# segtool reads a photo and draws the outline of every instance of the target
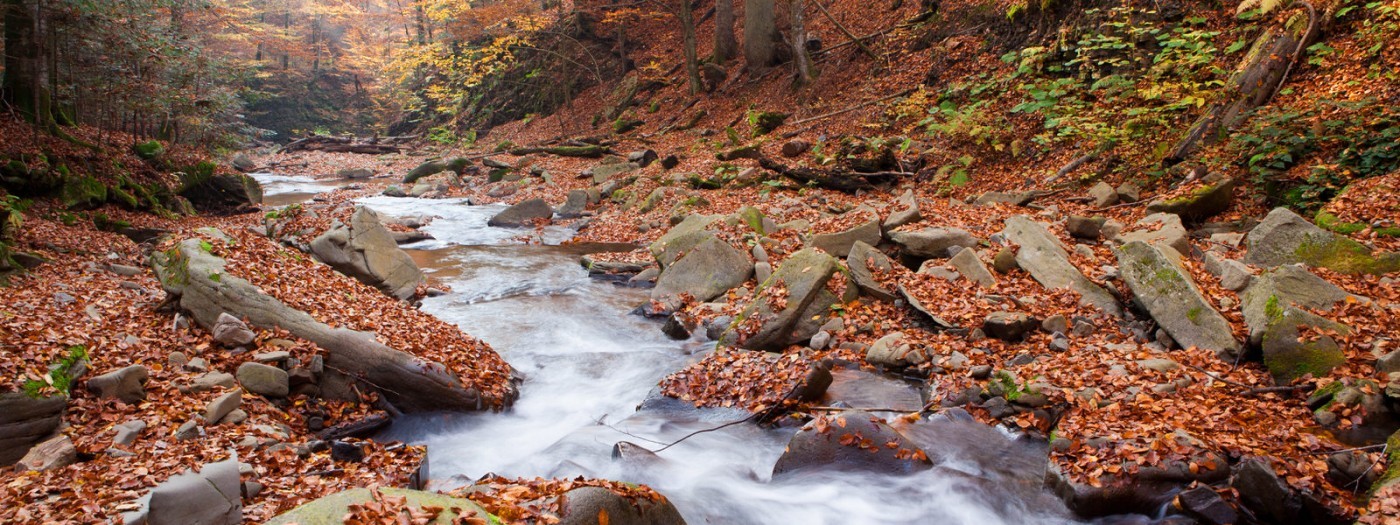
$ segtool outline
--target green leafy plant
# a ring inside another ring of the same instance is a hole
[[[81,345],[68,347],[66,356],[56,363],[50,366],[48,373],[41,379],[28,379],[22,384],[22,389],[26,395],[35,398],[42,397],[45,390],[49,387],[64,395],[70,394],[72,383],[74,379],[72,373],[79,363],[88,360],[89,356],[86,347]]]

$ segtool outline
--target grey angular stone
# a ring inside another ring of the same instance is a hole
[[[888,234],[891,241],[901,246],[904,252],[915,257],[932,258],[948,258],[948,249],[955,246],[968,247],[976,247],[979,241],[968,232],[959,228],[939,227],[931,227],[911,232],[892,232]]]
[[[1122,233],[1116,238],[1118,242],[1125,244],[1135,241],[1142,241],[1152,245],[1168,246],[1184,256],[1190,254],[1190,247],[1188,233],[1178,216],[1171,214],[1164,214],[1160,213],[1147,216],[1137,222],[1136,226],[1140,228],[1150,228]]]
[[[204,419],[206,423],[211,425],[218,424],[226,416],[233,411],[241,406],[242,395],[242,391],[237,388],[216,398],[207,405],[204,414]]]
[[[1350,239],[1320,228],[1285,208],[1273,209],[1246,237],[1247,251],[1244,262],[1249,264],[1266,267],[1298,263],[1331,268],[1344,273],[1383,273],[1400,269],[1400,253],[1390,252],[1373,256],[1368,248]]]
[[[1236,467],[1230,485],[1237,491],[1244,506],[1258,515],[1277,523],[1294,523],[1302,512],[1301,499],[1281,480],[1270,466],[1261,459],[1251,458],[1243,461]]]
[[[1352,330],[1348,327],[1289,305],[1281,313],[1271,318],[1261,336],[1261,346],[1264,363],[1277,383],[1286,384],[1307,374],[1319,377],[1327,375],[1332,369],[1345,363],[1347,358],[1336,341],[1327,333],[1331,332],[1347,336]],[[1300,326],[1305,326],[1324,333],[1308,339],[1301,338]]]
[[[1068,333],[1070,330],[1070,324],[1068,318],[1061,314],[1056,314],[1046,318],[1041,324],[1042,331],[1053,334],[1057,332],[1062,333]]]
[[[897,199],[895,204],[896,210],[890,213],[881,224],[883,230],[889,231],[900,226],[917,222],[922,220],[921,210],[916,197],[912,190],[908,190]],[[869,243],[873,245],[878,243]]]
[[[374,497],[369,488],[354,488],[323,497],[297,507],[266,522],[266,525],[342,525],[342,519],[348,512],[351,505],[364,504],[373,501]],[[415,508],[428,507],[435,507],[475,512],[476,517],[486,519],[488,512],[467,498],[456,498],[439,493],[405,489],[384,487],[377,490],[384,496],[396,498],[403,497],[408,505]],[[443,512],[437,520],[429,522],[433,525],[450,525],[456,513]]]
[[[536,198],[520,202],[500,212],[488,220],[488,226],[499,227],[519,227],[526,226],[537,220],[549,220],[553,215],[553,209],[542,199]]]
[[[569,192],[565,203],[556,211],[559,217],[567,219],[581,217],[584,213],[589,202],[589,196],[586,190],[576,189]]]
[[[648,249],[663,271],[683,254],[689,251],[699,244],[714,236],[707,229],[711,224],[720,219],[720,216],[692,214],[673,227],[650,245]]]
[[[1131,182],[1125,182],[1117,187],[1115,190],[1118,196],[1119,202],[1137,202],[1140,198],[1141,189],[1135,184]]]
[[[1097,208],[1103,208],[1114,204],[1118,202],[1118,194],[1115,188],[1104,182],[1100,182],[1089,189],[1088,195],[1090,204]]]
[[[243,389],[249,392],[270,397],[285,397],[290,391],[288,374],[280,368],[256,362],[244,362],[237,370],[236,376]]]
[[[87,380],[86,385],[87,389],[102,398],[115,398],[127,403],[136,403],[146,399],[145,384],[149,374],[148,370],[143,365],[133,365],[100,375]]]
[[[1020,246],[1016,254],[1016,262],[1021,268],[1025,269],[1042,285],[1052,289],[1067,287],[1081,294],[1081,302],[1093,305],[1115,317],[1122,317],[1122,310],[1115,296],[1107,290],[1089,280],[1068,259],[1068,254],[1058,240],[1042,225],[1025,216],[1014,216],[1007,220],[1004,232],[1008,239]]]
[[[1099,238],[1101,234],[1102,228],[1106,221],[1105,217],[1089,217],[1073,215],[1066,219],[1066,230],[1074,237],[1093,240]]]
[[[146,521],[148,525],[237,525],[242,523],[242,507],[241,486],[237,457],[224,461],[204,465],[198,473],[188,471],[170,478],[153,488],[148,497]]]
[[[950,262],[962,276],[984,287],[992,287],[996,285],[996,280],[987,267],[972,248],[964,248],[951,258]]]
[[[33,471],[41,471],[64,468],[77,462],[78,453],[70,438],[66,435],[59,435],[40,443],[32,448],[16,463],[15,467],[18,472]]]
[[[358,206],[352,216],[350,225],[333,228],[314,239],[310,245],[312,253],[316,258],[339,271],[399,299],[407,299],[413,296],[418,285],[423,279],[422,273],[411,258],[401,249],[381,222],[377,213],[367,207]]]
[[[1017,192],[1004,192],[992,191],[980,195],[972,204],[979,206],[985,206],[995,204],[1008,204],[1016,206],[1025,206],[1035,199],[1039,194],[1033,191]]]
[[[981,329],[989,337],[1011,342],[1021,342],[1026,335],[1039,327],[1040,321],[1026,313],[1018,312],[998,311],[990,314],[984,319]]]
[[[211,331],[215,342],[228,347],[234,347],[247,345],[253,342],[255,334],[243,321],[224,312],[219,317]]]
[[[895,368],[901,368],[922,363],[928,361],[928,357],[921,350],[911,346],[902,332],[892,332],[875,341],[867,350],[865,357],[866,361],[871,364]]]
[[[835,258],[810,248],[794,253],[781,265],[759,291],[758,299],[748,305],[740,315],[740,319],[757,320],[760,328],[741,343],[742,348],[754,350],[780,350],[788,345],[802,342],[816,333],[825,317],[827,310],[838,299],[824,287],[837,272],[839,265]],[[786,288],[786,304],[780,309],[776,310],[762,299],[771,287],[780,283]],[[814,317],[821,319],[811,326],[807,326]]]
[[[897,296],[891,291],[879,284],[874,277],[874,271],[887,272],[893,270],[893,264],[885,254],[865,242],[858,241],[852,245],[846,260],[851,277],[861,292],[882,301],[893,302]]]
[[[878,244],[882,238],[880,221],[876,220],[870,220],[848,230],[834,233],[813,235],[808,241],[808,246],[819,248],[836,257],[847,257],[855,243],[860,242],[870,245]]]
[[[216,371],[204,374],[196,378],[191,385],[191,391],[196,392],[208,391],[218,388],[231,388],[237,385],[235,377],[231,374]]]
[[[1300,306],[1305,308],[1329,311],[1338,303],[1349,298],[1357,301],[1370,302],[1365,298],[1349,294],[1332,283],[1313,274],[1300,265],[1287,264],[1279,266],[1254,278],[1241,295],[1241,309],[1250,331],[1250,344],[1258,344],[1271,318],[1270,309],[1276,315],[1290,306]]]
[[[710,233],[706,238],[685,253],[683,257],[668,266],[661,272],[651,293],[652,299],[665,302],[676,301],[681,294],[688,293],[700,301],[708,301],[747,281],[753,274],[754,268],[743,253]]]
[[[1180,269],[1162,247],[1153,246],[1141,241],[1132,241],[1118,248],[1119,266],[1122,270],[1124,280],[1132,291],[1135,299],[1172,338],[1184,347],[1194,347],[1213,351],[1223,358],[1233,359],[1243,348],[1235,338],[1228,321],[1207,302],[1189,276]]]
[[[113,444],[122,446],[131,445],[147,427],[147,423],[142,420],[133,420],[114,426],[116,433],[113,440]]]

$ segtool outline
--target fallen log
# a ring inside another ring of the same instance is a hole
[[[600,158],[612,151],[606,146],[587,144],[588,145],[569,146],[520,147],[508,150],[511,155],[520,156],[541,153],[558,156],[584,158]]]
[[[417,137],[413,135],[407,136],[361,138],[347,136],[339,137],[316,135],[311,135],[294,141],[280,148],[276,153],[287,153],[301,151],[314,151],[371,154],[400,153],[401,149],[398,145],[411,141]]]
[[[1307,48],[1318,35],[1319,17],[1313,5],[1305,0],[1299,2],[1307,10],[1290,18],[1282,28],[1271,28],[1257,38],[1226,88],[1227,92],[1223,100],[1210,106],[1206,113],[1195,122],[1185,135],[1163,160],[1164,165],[1173,165],[1186,159],[1203,145],[1208,145],[1218,142],[1247,117],[1251,111],[1269,102],[1282,86],[1291,70]]]
[[[326,369],[337,371],[377,391],[395,406],[406,412],[446,411],[475,411],[505,406],[513,402],[516,392],[514,385],[507,385],[505,399],[487,398],[477,389],[465,385],[459,377],[440,363],[424,359],[380,343],[374,333],[329,326],[265,293],[254,285],[225,271],[226,261],[205,251],[199,238],[185,239],[169,251],[153,253],[150,264],[168,295],[201,326],[212,329],[221,314],[226,313],[245,319],[252,325],[262,328],[282,328],[296,336],[310,341],[327,351]]]
[[[899,172],[884,172],[864,173],[844,171],[833,171],[819,170],[802,167],[791,167],[767,157],[758,158],[761,167],[804,185],[813,185],[824,188],[850,193],[873,188],[877,184],[884,184],[910,174]]]

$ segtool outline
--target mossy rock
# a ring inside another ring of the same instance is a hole
[[[645,123],[641,120],[620,118],[613,122],[613,132],[617,134],[623,134],[634,130]]]
[[[1324,210],[1320,210],[1315,216],[1314,221],[1319,227],[1338,233],[1346,235],[1359,232],[1366,229],[1369,226],[1365,223],[1355,222],[1350,223],[1341,221],[1337,216]]]
[[[369,488],[355,488],[320,498],[273,518],[266,523],[270,525],[341,525],[350,505],[370,502],[373,498]],[[476,511],[476,517],[486,519],[489,524],[499,524],[501,521],[470,500],[436,493],[396,488],[380,488],[379,493],[387,497],[404,497],[408,506],[416,509],[424,507],[439,507],[445,509],[430,524],[450,525],[458,514],[453,509]]]
[[[698,175],[692,175],[687,179],[691,188],[699,190],[715,190],[723,188],[725,184],[725,180],[720,177],[703,178]]]
[[[208,161],[202,161],[193,165],[187,167],[179,174],[180,185],[176,192],[182,194],[210,180],[217,171],[218,167],[215,163]]]
[[[139,143],[133,146],[133,150],[137,156],[145,160],[152,160],[157,158],[164,154],[165,150],[163,145],[159,141],[151,140],[150,141]]]
[[[1226,211],[1233,202],[1233,194],[1236,184],[1235,179],[1227,179],[1220,182],[1198,188],[1186,195],[1171,199],[1153,201],[1146,207],[1148,213],[1170,213],[1178,215],[1187,220],[1197,222]]]
[[[1264,363],[1277,383],[1285,384],[1309,374],[1315,377],[1325,376],[1333,369],[1347,362],[1345,354],[1334,339],[1326,335],[1309,338],[1301,337],[1300,325],[1345,335],[1353,331],[1349,327],[1293,307],[1287,307],[1276,318],[1272,319],[1262,336],[1262,350]]]
[[[96,208],[108,200],[108,188],[93,177],[70,177],[65,182],[60,192],[60,198],[63,204],[70,210],[80,210]]]
[[[1396,431],[1386,440],[1387,467],[1380,478],[1372,485],[1371,491],[1372,495],[1378,492],[1382,489],[1395,484],[1400,483],[1400,431]]]
[[[120,187],[112,187],[108,189],[109,191],[109,201],[115,203],[119,204],[130,210],[137,210],[141,209],[141,202],[136,196]]]
[[[754,136],[761,136],[770,133],[788,120],[789,114],[777,112],[754,112],[749,115],[749,121],[753,129]]]

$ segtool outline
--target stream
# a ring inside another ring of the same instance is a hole
[[[491,344],[524,378],[518,402],[505,413],[405,415],[377,439],[428,445],[433,489],[451,489],[490,473],[511,477],[597,477],[647,484],[671,499],[689,524],[818,524],[825,523],[1046,524],[1079,523],[1060,501],[1043,489],[1044,449],[987,426],[938,418],[914,425],[904,432],[931,452],[937,467],[910,476],[859,472],[809,472],[770,482],[771,470],[795,428],[764,429],[748,423],[700,434],[658,454],[625,454],[614,460],[613,446],[622,440],[653,450],[690,433],[747,417],[746,411],[695,408],[653,395],[660,379],[713,351],[713,342],[671,340],[661,333],[660,323],[627,313],[648,299],[647,291],[589,278],[579,263],[580,256],[603,247],[561,244],[575,232],[555,225],[540,232],[487,227],[486,221],[505,206],[469,206],[464,199],[427,200],[370,196],[357,201],[387,216],[435,216],[423,230],[437,238],[404,247],[426,272],[453,289],[447,294],[423,300],[422,309]],[[287,204],[333,186],[327,182],[259,174],[271,202]]]

